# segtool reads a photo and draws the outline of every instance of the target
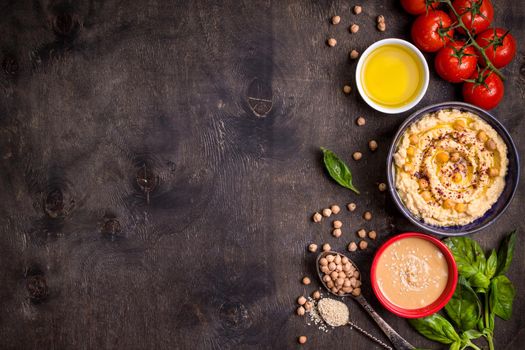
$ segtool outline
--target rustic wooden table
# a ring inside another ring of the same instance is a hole
[[[393,135],[408,113],[396,116],[383,115],[366,106],[355,90],[347,97],[341,91],[344,84],[354,85],[355,63],[348,62],[349,49],[363,50],[374,41],[387,37],[408,38],[411,18],[401,11],[398,1],[364,1],[362,15],[352,15],[349,1],[96,1],[2,1],[0,5],[0,188],[0,349],[159,349],[296,348],[296,337],[303,334],[310,338],[305,348],[375,348],[365,337],[347,328],[324,334],[294,314],[296,296],[319,287],[316,280],[306,289],[299,281],[304,274],[314,277],[314,256],[305,250],[308,242],[327,243],[342,251],[362,222],[360,216],[366,208],[375,216],[365,227],[379,231],[379,239],[365,252],[352,254],[364,272],[365,294],[383,317],[415,345],[435,348],[439,345],[425,340],[400,319],[382,309],[370,291],[367,273],[375,249],[394,233],[414,229],[394,207],[387,194],[377,191],[377,184],[385,181],[385,157]],[[496,24],[512,29],[521,50],[506,71],[505,98],[494,112],[509,129],[522,153],[524,149],[523,124],[525,84],[524,33],[525,10],[521,2],[508,0],[495,3]],[[511,321],[497,320],[496,348],[519,349],[525,341],[525,258],[522,234],[509,275],[519,289]],[[349,161],[362,194],[358,196],[335,185],[324,174],[318,146],[328,146]],[[485,247],[494,247],[503,235],[515,228],[523,230],[523,187],[498,223],[474,236]],[[309,220],[312,212],[335,202],[342,206],[351,201],[358,203],[357,215],[343,210],[344,234],[339,240],[330,236],[329,224],[315,225]],[[419,107],[436,102],[460,99],[458,89],[432,74],[429,90]],[[356,303],[349,302],[353,321],[385,340]],[[375,29],[375,17],[384,14],[388,30],[382,34]],[[378,140],[379,150],[373,154],[366,148],[370,139]],[[336,13],[343,18],[339,26],[330,26],[328,19]],[[364,159],[359,162],[350,161],[354,150],[363,151]],[[360,31],[352,36],[347,29],[351,22],[360,24]],[[325,40],[332,36],[338,40],[336,48],[327,48]],[[364,115],[368,124],[357,128],[355,118]]]

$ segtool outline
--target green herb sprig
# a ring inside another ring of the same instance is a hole
[[[331,177],[340,185],[351,190],[357,194],[361,193],[357,189],[353,184],[353,177],[351,172],[347,165],[333,152],[325,148],[321,147],[323,154],[323,159],[325,167]]]
[[[444,242],[450,249],[458,266],[459,279],[454,295],[445,307],[445,311],[448,319],[437,313],[427,317],[409,320],[409,323],[420,333],[429,339],[445,344],[449,344],[451,350],[460,350],[468,348],[480,350],[478,346],[474,344],[471,340],[483,337],[487,340],[490,350],[494,349],[494,338],[495,316],[505,320],[510,319],[512,312],[512,306],[515,295],[515,289],[511,281],[504,275],[507,271],[513,258],[516,236],[516,231],[512,231],[502,242],[497,252],[493,249],[487,257],[477,242],[467,237],[447,238]]]

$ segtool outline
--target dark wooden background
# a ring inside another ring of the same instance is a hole
[[[351,48],[362,51],[374,41],[387,37],[407,38],[412,18],[401,11],[398,1],[363,1],[363,14],[351,15],[352,1],[117,1],[4,0],[0,2],[0,255],[0,349],[162,349],[295,348],[297,335],[308,335],[307,349],[334,348],[371,349],[375,345],[348,327],[323,334],[294,314],[296,297],[319,286],[316,280],[307,289],[299,283],[303,274],[313,276],[313,255],[305,250],[309,242],[328,242],[341,251],[363,224],[360,216],[366,208],[375,216],[365,227],[378,230],[380,239],[365,252],[352,254],[364,272],[365,296],[394,327],[415,345],[438,348],[414,332],[405,321],[382,310],[368,288],[367,274],[375,248],[392,233],[414,229],[395,209],[386,194],[377,191],[377,183],[385,181],[385,157],[390,140],[407,113],[395,116],[383,115],[366,106],[355,91],[347,97],[340,91],[346,82],[354,87],[354,65],[346,56]],[[524,31],[525,10],[521,1],[506,0],[495,3],[496,23],[512,30],[519,43],[519,54],[506,70],[506,96],[494,113],[509,128],[522,153],[524,149],[523,124],[525,84]],[[497,321],[496,341],[498,349],[519,349],[525,341],[525,268],[524,239],[520,233],[516,256],[508,275],[519,288],[512,321]],[[329,181],[322,168],[319,146],[331,148],[350,163],[362,194],[357,196]],[[523,227],[523,186],[509,209],[495,225],[474,236],[485,247],[493,247],[510,230]],[[331,238],[329,224],[315,225],[309,220],[312,212],[334,203],[342,205],[354,200],[359,206],[355,215],[342,211],[344,235],[339,239]],[[459,98],[458,89],[433,75],[427,94],[419,106]],[[380,333],[353,301],[349,301],[353,321],[380,337]],[[384,14],[388,30],[382,34],[375,29],[375,17]],[[371,138],[379,142],[379,150],[372,155],[366,145]],[[331,26],[327,20],[336,13],[342,17],[341,25]],[[351,161],[351,154],[358,149],[365,155],[359,163]],[[360,31],[352,36],[347,29],[352,22],[360,24]],[[331,50],[324,42],[331,35],[339,41]],[[361,115],[367,119],[366,127],[357,127],[354,120]]]

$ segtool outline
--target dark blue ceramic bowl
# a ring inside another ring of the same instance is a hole
[[[483,229],[495,222],[508,207],[517,189],[520,176],[520,170],[518,154],[516,147],[510,135],[503,125],[496,118],[486,111],[470,104],[459,102],[445,102],[426,107],[414,113],[406,119],[397,132],[390,148],[387,160],[387,173],[389,190],[398,208],[413,224],[426,231],[440,235],[455,236],[470,234]],[[401,137],[409,126],[427,114],[435,112],[442,109],[457,109],[463,111],[467,111],[476,114],[494,128],[499,134],[507,145],[508,151],[507,156],[509,160],[508,169],[505,181],[505,188],[495,204],[480,218],[471,223],[461,226],[450,226],[444,227],[434,226],[426,223],[421,219],[411,213],[404,205],[397,192],[395,185],[395,171],[393,157],[400,141]]]

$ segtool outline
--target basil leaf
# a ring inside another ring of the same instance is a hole
[[[515,245],[516,237],[516,230],[512,231],[503,241],[500,246],[498,250],[498,262],[497,266],[496,275],[502,275],[506,273],[509,267],[512,260]]]
[[[353,191],[359,195],[359,191],[354,186],[352,182],[353,178],[351,173],[347,165],[343,161],[339,159],[337,155],[331,151],[325,148],[320,148],[323,152],[323,159],[325,167],[332,178],[340,185]]]
[[[510,319],[512,312],[512,308],[513,302],[515,295],[515,289],[511,281],[507,277],[503,275],[499,275],[491,281],[490,290],[490,294],[489,303],[491,312],[503,319],[506,320]]]
[[[483,333],[479,332],[478,330],[472,329],[462,333],[462,339],[466,339],[465,338],[470,340],[479,338],[479,337],[483,336]]]
[[[449,350],[460,350],[462,345],[464,344],[460,341],[456,341],[450,345]]]
[[[481,302],[474,291],[463,276],[460,276],[454,294],[445,307],[445,311],[449,317],[455,324],[458,328],[465,331],[470,330],[475,328],[482,314],[482,307]]]
[[[459,336],[454,329],[451,323],[438,313],[422,318],[414,319],[410,319],[409,322],[412,327],[421,334],[427,338],[444,344],[450,344],[461,340]]]
[[[469,283],[472,287],[476,288],[476,291],[482,293],[486,292],[490,284],[490,279],[482,272],[478,272],[472,276],[468,279]]]
[[[495,250],[493,249],[487,260],[485,270],[485,276],[489,279],[490,279],[495,275],[498,263],[498,258]]]
[[[456,262],[459,273],[468,279],[469,278],[475,275],[479,272],[484,273],[486,264],[484,252],[476,241],[466,237],[445,238],[444,242],[450,249]],[[473,287],[475,286],[471,283]]]

